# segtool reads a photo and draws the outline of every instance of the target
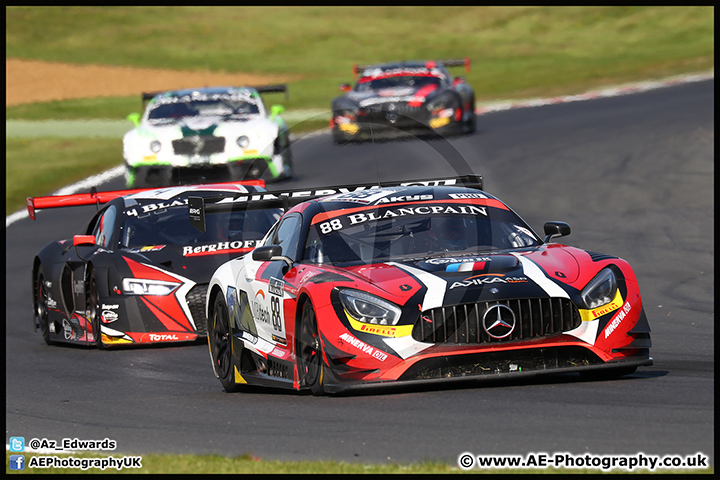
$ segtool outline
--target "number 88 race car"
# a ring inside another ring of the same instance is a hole
[[[289,208],[250,255],[227,262],[212,275],[207,292],[208,341],[214,372],[228,392],[247,384],[282,387],[322,394],[382,385],[525,376],[556,372],[579,372],[588,376],[611,377],[633,373],[638,366],[652,365],[650,331],[632,267],[622,259],[551,242],[553,238],[570,234],[570,226],[561,222],[546,222],[543,240],[517,214],[497,198],[482,190],[482,177],[465,177],[379,186],[361,185],[325,189],[228,196],[221,201],[190,197],[191,223],[202,229],[207,215],[234,209],[285,204]]]

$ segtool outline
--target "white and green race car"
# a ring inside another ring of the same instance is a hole
[[[123,153],[126,166],[126,182],[128,188],[136,188],[261,178],[266,181],[280,180],[293,176],[292,161],[288,127],[279,114],[285,110],[281,105],[274,105],[268,110],[259,94],[284,91],[287,96],[287,85],[256,87],[216,87],[170,91],[159,93],[143,93],[143,102],[150,100],[143,115],[137,113],[127,116],[137,126],[123,136]]]

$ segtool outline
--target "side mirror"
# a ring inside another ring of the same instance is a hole
[[[268,245],[270,246],[257,247],[252,252],[252,259],[255,261],[265,262],[263,261],[284,261],[287,265],[290,269],[293,265],[292,260],[288,257],[282,255],[282,247],[279,245]]]
[[[63,250],[63,254],[67,252],[73,245],[76,249],[75,251],[79,258],[85,261],[89,260],[81,256],[77,248],[79,246],[96,246],[96,237],[93,235],[74,235],[72,245],[69,245]]]
[[[73,246],[90,246],[96,244],[96,237],[93,235],[73,235]]]
[[[348,92],[352,90],[352,86],[351,85],[347,83],[344,83],[339,86],[339,90],[344,92]]]
[[[552,221],[544,224],[544,232],[546,236],[543,243],[548,243],[552,238],[566,236],[571,233],[571,228],[567,223],[558,221]]]
[[[131,122],[136,126],[134,127],[138,127],[140,123],[141,115],[140,113],[131,113],[125,118]]]
[[[272,105],[270,109],[270,119],[272,119],[276,116],[284,112],[285,112],[285,110],[284,106],[280,105]]]

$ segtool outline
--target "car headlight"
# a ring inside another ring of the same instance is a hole
[[[379,297],[361,291],[349,289],[341,289],[339,293],[340,300],[347,313],[357,320],[364,323],[384,325],[396,325],[400,317],[401,311],[399,307]]]
[[[239,136],[236,141],[237,145],[241,148],[246,148],[249,144],[250,142],[248,137],[246,136]]]
[[[430,110],[443,109],[449,107],[451,102],[451,98],[445,95],[434,98],[426,103],[426,107]]]
[[[357,118],[357,112],[349,110],[335,112],[334,117],[335,122],[339,124],[344,124],[348,123],[355,122]]]
[[[153,140],[150,144],[150,150],[154,153],[158,153],[161,149],[161,142],[157,140]]]
[[[590,309],[596,308],[611,302],[615,297],[617,289],[617,284],[615,276],[611,269],[605,268],[595,276],[581,292],[581,298],[587,308]]]
[[[455,105],[456,103],[453,98],[444,96],[431,100],[433,101],[428,102],[426,107],[432,115],[441,118],[449,118],[454,114],[455,110]]]
[[[165,281],[134,278],[123,278],[123,293],[127,295],[155,295],[159,296],[168,295],[178,288],[182,283],[178,283]]]

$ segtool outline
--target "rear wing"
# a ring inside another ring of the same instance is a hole
[[[443,60],[436,62],[442,65],[448,67],[453,67],[464,66],[467,74],[470,72],[470,58],[466,57],[462,59]]]
[[[470,57],[466,57],[462,59],[452,59],[446,60],[430,61],[426,62],[426,67],[431,68],[438,65],[442,65],[446,67],[451,67],[464,66],[467,74],[470,72]],[[353,73],[355,77],[362,71],[368,68],[381,66],[379,64],[369,64],[365,65],[353,65]]]
[[[189,216],[190,223],[201,232],[205,232],[205,215],[215,213],[252,209],[273,208],[281,208],[285,210],[305,201],[336,194],[388,187],[421,185],[419,186],[447,186],[456,185],[483,190],[483,177],[479,175],[462,175],[464,176],[399,182],[380,182],[369,184],[356,184],[340,186],[297,189],[269,192],[261,192],[253,194],[241,194],[223,193],[219,195],[203,197],[197,196],[188,196]]]
[[[258,93],[262,94],[267,93],[285,93],[286,101],[288,98],[288,91],[287,84],[277,84],[275,85],[269,85],[249,87],[236,87],[239,88],[250,88],[255,89]],[[141,96],[142,100],[143,108],[145,108],[148,102],[158,95],[167,92],[165,91],[158,91],[154,92],[142,92]]]
[[[255,89],[258,93],[262,94],[267,93],[284,93],[287,101],[288,97],[288,91],[287,84],[279,84],[275,85],[271,85],[251,87]]]
[[[170,186],[166,187],[160,187],[106,191],[98,192],[95,186],[91,188],[90,192],[66,195],[56,195],[40,197],[27,197],[27,208],[29,216],[32,220],[36,220],[36,213],[40,210],[52,208],[56,208],[76,206],[99,205],[107,203],[119,197],[150,190],[156,190],[160,188],[169,188],[177,186]],[[233,185],[237,185],[265,187],[265,181],[258,179],[256,180],[247,180],[232,182],[218,183],[198,185],[200,187],[212,188]]]

